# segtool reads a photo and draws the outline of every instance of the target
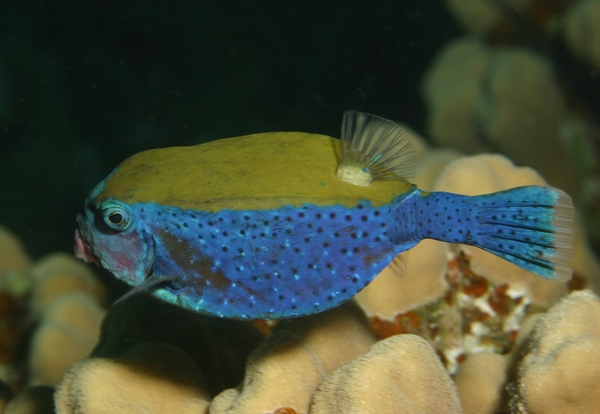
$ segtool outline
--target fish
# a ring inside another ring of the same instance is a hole
[[[272,132],[222,139],[193,146],[159,148],[138,153],[125,160],[89,193],[78,216],[75,234],[75,256],[98,265],[133,287],[129,294],[145,291],[161,300],[197,313],[232,319],[266,320],[297,317],[323,312],[351,299],[402,253],[426,238],[479,247],[546,279],[563,282],[571,278],[573,204],[566,192],[549,186],[526,186],[478,196],[422,191],[408,180],[415,163],[410,136],[396,123],[378,116],[349,110],[343,116],[341,138],[298,132]]]

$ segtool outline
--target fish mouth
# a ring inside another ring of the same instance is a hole
[[[88,248],[82,238],[79,229],[76,228],[74,237],[75,241],[74,250],[74,254],[76,258],[83,260],[88,263],[93,263],[99,265],[98,261]]]

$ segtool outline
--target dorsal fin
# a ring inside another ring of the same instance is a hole
[[[373,180],[391,180],[408,177],[413,173],[414,162],[412,142],[408,134],[397,124],[391,121],[374,115],[353,111],[346,111],[343,118],[341,137],[341,160],[336,172],[337,177],[357,185],[368,186]]]

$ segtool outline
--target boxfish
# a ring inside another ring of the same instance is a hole
[[[125,160],[91,191],[77,217],[75,252],[78,257],[97,264],[134,288],[130,292],[147,291],[161,300],[198,313],[233,319],[273,319],[297,317],[321,312],[344,303],[360,291],[400,254],[425,239],[471,245],[485,250],[546,279],[566,282],[571,276],[573,206],[570,197],[562,190],[546,186],[526,186],[478,196],[422,191],[408,181],[414,159],[410,137],[397,123],[369,114],[349,110],[343,117],[341,139],[317,134],[294,132],[262,133],[213,141],[194,146],[154,149],[138,153]]]

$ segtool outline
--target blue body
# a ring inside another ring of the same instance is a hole
[[[486,249],[543,276],[552,277],[553,268],[546,260],[553,252],[553,209],[557,196],[553,189],[542,187],[523,187],[499,193],[474,197],[445,193],[423,193],[417,189],[393,200],[389,205],[374,207],[367,201],[360,202],[356,207],[306,205],[299,207],[284,206],[271,210],[228,210],[212,213],[144,203],[129,205],[135,227],[129,230],[139,232],[154,248],[154,262],[150,270],[153,277],[173,277],[174,281],[150,288],[151,292],[161,299],[195,311],[228,318],[245,319],[268,319],[292,317],[316,313],[339,305],[352,297],[365,286],[400,253],[414,246],[422,239],[429,238],[456,243],[466,243]]]

